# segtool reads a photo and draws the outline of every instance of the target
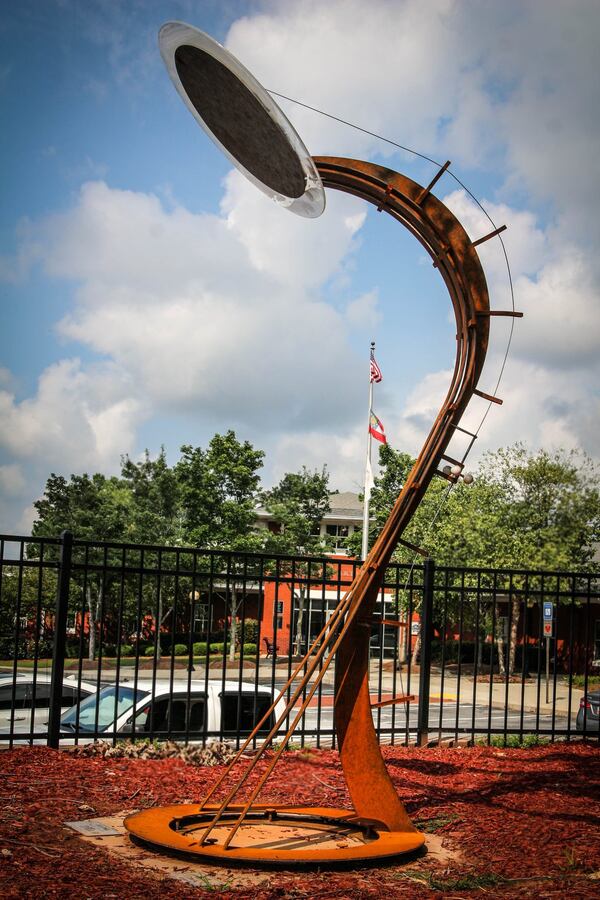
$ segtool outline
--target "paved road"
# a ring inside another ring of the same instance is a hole
[[[552,714],[541,714],[537,717],[535,713],[509,710],[506,716],[503,710],[462,702],[458,708],[458,722],[456,704],[447,705],[433,702],[429,707],[429,731],[431,739],[468,738],[474,733],[484,737],[488,730],[518,734],[522,728],[525,733],[567,730],[568,718],[564,714],[556,715],[553,722]],[[382,742],[391,741],[393,735],[397,741],[405,739],[408,730],[408,740],[415,740],[417,733],[417,706],[410,703],[407,728],[406,710],[404,706],[386,707],[373,711],[374,726],[380,729]],[[291,740],[297,742],[304,730],[307,740],[310,733],[319,730],[323,736],[322,743],[330,743],[333,720],[332,695],[324,695],[319,715],[318,707],[309,707],[298,729],[298,737]],[[571,719],[571,729],[575,733],[575,713]]]

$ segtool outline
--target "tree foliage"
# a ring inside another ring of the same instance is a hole
[[[269,548],[275,552],[297,554],[321,553],[323,549],[323,539],[319,533],[319,527],[324,516],[330,510],[329,487],[329,474],[326,468],[312,471],[304,467],[297,473],[286,473],[277,485],[262,494],[262,502],[271,515],[273,521],[279,525],[279,532],[269,534]]]
[[[263,464],[264,451],[255,449],[249,441],[239,442],[232,430],[223,435],[215,434],[206,449],[184,445],[181,449],[182,457],[175,467],[175,473],[181,492],[180,498],[183,530],[186,542],[194,546],[243,550],[258,549],[259,541],[254,529],[256,504],[260,485],[259,471]]]
[[[404,536],[408,540],[427,549],[439,565],[539,570],[581,570],[590,566],[600,534],[600,479],[596,465],[583,452],[562,450],[530,452],[523,444],[484,454],[472,486],[460,482],[450,491],[443,481],[435,478]],[[371,507],[375,515],[374,536],[379,533],[414,461],[408,456],[383,446],[380,455],[381,474],[372,493]],[[511,598],[508,668],[513,671],[521,600],[515,594]],[[449,616],[470,615],[457,592],[455,609],[449,593]],[[411,552],[399,545],[394,558],[404,561]],[[525,580],[514,575],[513,588],[521,588]],[[502,639],[498,639],[502,671],[504,667]]]

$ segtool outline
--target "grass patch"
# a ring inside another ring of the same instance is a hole
[[[456,876],[441,877],[432,873],[404,873],[404,877],[426,884],[431,890],[442,892],[473,890],[479,890],[497,886],[506,883],[507,879],[494,873],[473,873]]]
[[[531,748],[546,745],[548,741],[536,734],[528,734],[521,737],[517,734],[509,734],[505,735],[491,735],[489,742],[489,746],[501,748]],[[483,738],[476,742],[478,746],[488,746],[488,741]]]
[[[585,676],[581,675],[574,675],[572,678],[572,683],[573,687],[576,687],[581,689],[585,689]],[[587,688],[590,690],[600,687],[600,676],[589,676],[587,680]]]
[[[413,824],[420,829],[428,833],[434,833],[449,825],[460,821],[460,817],[455,814],[449,814],[447,815],[442,815],[425,819],[420,819],[414,820]]]

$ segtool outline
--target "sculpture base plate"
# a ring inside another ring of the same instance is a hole
[[[331,866],[381,860],[415,852],[423,846],[426,837],[417,831],[390,832],[379,823],[363,821],[349,810],[295,806],[259,805],[251,808],[229,846],[225,850],[224,843],[243,806],[229,806],[203,845],[199,841],[219,806],[191,804],[153,808],[129,815],[124,823],[131,837],[154,849],[226,865],[289,866],[326,864]]]

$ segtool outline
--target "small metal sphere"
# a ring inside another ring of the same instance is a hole
[[[465,484],[469,484],[473,483],[474,479],[473,475],[469,473],[465,473],[463,476],[463,480]]]

